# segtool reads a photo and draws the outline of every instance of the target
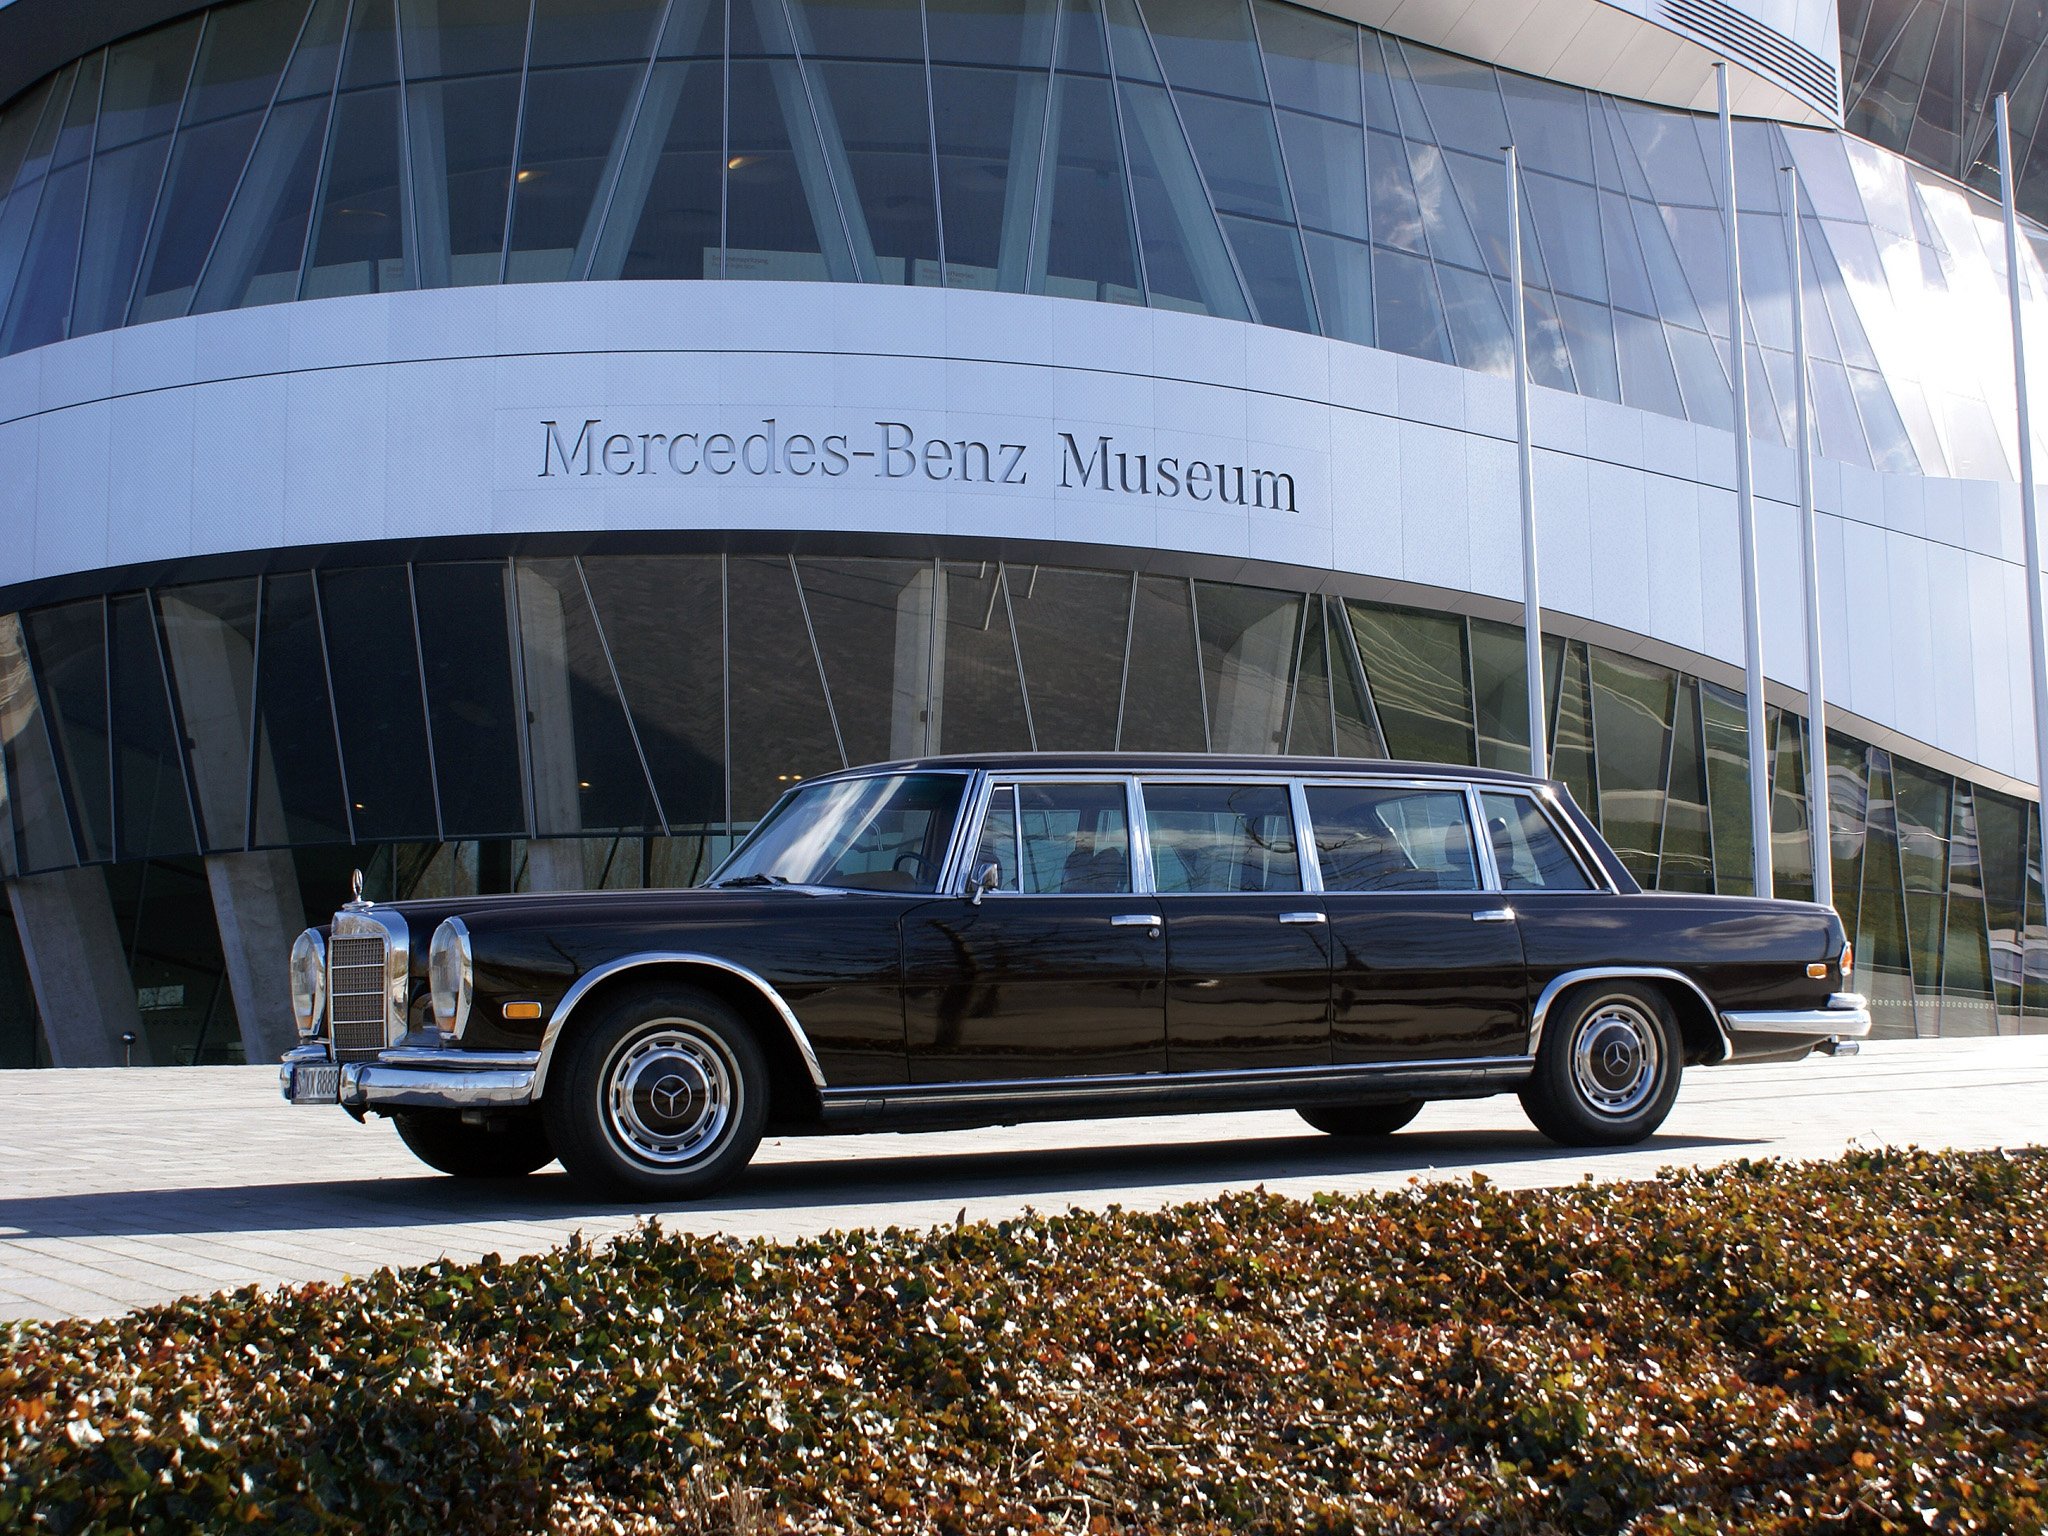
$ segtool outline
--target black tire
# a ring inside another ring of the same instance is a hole
[[[761,1138],[769,1105],[769,1072],[762,1049],[745,1021],[717,997],[693,987],[675,986],[626,993],[594,1012],[564,1045],[547,1078],[541,1110],[562,1165],[592,1193],[671,1200],[701,1197],[724,1184],[749,1162]]]
[[[1352,1139],[1371,1139],[1389,1136],[1411,1123],[1425,1105],[1423,1099],[1406,1100],[1348,1105],[1321,1106],[1297,1109],[1298,1114],[1314,1129],[1336,1137]]]
[[[463,1179],[513,1178],[530,1174],[554,1159],[555,1154],[539,1115],[530,1112],[504,1117],[487,1126],[464,1123],[459,1110],[421,1110],[396,1113],[392,1118],[401,1140],[420,1160],[436,1170]]]
[[[1630,1145],[1646,1140],[1663,1123],[1678,1093],[1683,1067],[1683,1038],[1667,999],[1657,990],[1634,982],[1591,982],[1559,998],[1547,1016],[1534,1074],[1519,1096],[1526,1113],[1543,1135],[1565,1146]]]

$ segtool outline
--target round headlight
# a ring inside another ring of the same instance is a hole
[[[437,928],[430,946],[428,970],[435,1024],[444,1035],[460,1036],[470,1008],[472,985],[472,964],[469,934],[461,919],[450,917]]]
[[[298,1033],[302,1039],[312,1039],[320,1033],[324,1005],[326,956],[324,943],[317,929],[307,929],[295,940],[290,957],[290,981],[292,1002]]]

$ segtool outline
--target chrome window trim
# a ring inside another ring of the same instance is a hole
[[[1302,866],[1304,818],[1297,813],[1295,790],[1299,782],[1294,776],[1277,773],[1179,770],[1160,773],[1139,771],[1130,775],[1133,797],[1141,815],[1133,825],[1143,825],[1146,851],[1144,893],[1158,899],[1224,896],[1298,897],[1319,892],[1319,885],[1312,890],[1307,881],[1307,873]],[[1204,786],[1277,785],[1287,788],[1290,813],[1294,818],[1297,847],[1297,888],[1284,890],[1246,891],[1189,891],[1161,892],[1156,885],[1156,867],[1152,855],[1148,824],[1143,824],[1144,789],[1147,784]]]
[[[1324,891],[1319,855],[1314,842],[1314,825],[1309,809],[1306,786],[1303,780],[1297,777],[1289,779],[1289,793],[1295,821],[1303,893],[1320,896]]]
[[[827,1086],[815,1050],[795,1013],[776,988],[757,972],[729,960],[702,952],[646,951],[616,958],[580,975],[556,1003],[543,1034],[533,1075],[532,1098],[540,1099],[560,1036],[576,1006],[599,982],[624,971],[658,965],[697,965],[723,971],[750,984],[776,1011],[798,1051],[813,1086],[821,1091]]]
[[[1563,812],[1556,785],[1546,782],[1533,787],[1537,798],[1594,881],[1594,889],[1611,894],[1620,894],[1619,885],[1582,832]]]
[[[1310,836],[1314,836],[1312,812],[1307,810],[1307,792],[1319,788],[1345,789],[1363,787],[1429,790],[1460,793],[1465,796],[1468,823],[1472,822],[1477,807],[1472,797],[1474,786],[1471,781],[1452,778],[1382,776],[1363,773],[1355,777],[1327,774],[1306,775],[1299,780],[1305,812],[1310,818]],[[1318,890],[1343,897],[1380,899],[1415,896],[1419,894],[1466,896],[1498,894],[1498,884],[1486,884],[1490,867],[1480,851],[1479,827],[1472,825],[1467,828],[1474,847],[1474,864],[1482,883],[1468,888],[1427,892],[1391,889],[1359,891],[1329,891],[1320,878],[1320,854],[1316,854]]]
[[[1548,784],[1540,786],[1475,785],[1474,790],[1480,801],[1474,808],[1483,813],[1483,797],[1488,794],[1519,797],[1530,801],[1556,834],[1588,882],[1588,890],[1614,892],[1614,887],[1603,869],[1589,862],[1580,840],[1568,826],[1555,804],[1554,793]],[[1509,892],[1509,894],[1569,894],[1536,886],[1528,891]],[[1490,833],[1485,840],[1491,851]]]
[[[1662,980],[1680,983],[1692,991],[1707,1008],[1720,1042],[1720,1051],[1711,1064],[1727,1061],[1732,1054],[1733,1046],[1727,1022],[1721,1011],[1698,983],[1675,969],[1655,967],[1602,966],[1569,971],[1559,974],[1543,987],[1532,1010],[1527,1053],[1532,1058],[1538,1055],[1549,1010],[1559,995],[1569,988],[1588,982],[1611,980]]]
[[[1481,789],[1476,784],[1467,783],[1465,789],[1471,839],[1474,845],[1485,890],[1490,893],[1500,893],[1503,889],[1498,862],[1485,816]]]

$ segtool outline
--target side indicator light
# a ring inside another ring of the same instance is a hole
[[[1809,963],[1806,968],[1806,973],[1809,978],[1816,979],[1822,979],[1826,977],[1828,968],[1825,963]]]
[[[542,1005],[537,1002],[527,1001],[506,1003],[502,1008],[503,1017],[509,1020],[537,1020],[542,1016],[543,1010]]]

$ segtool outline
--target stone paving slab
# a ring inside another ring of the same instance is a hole
[[[919,1226],[1073,1207],[1153,1207],[1258,1185],[1285,1194],[1399,1188],[1412,1179],[1467,1178],[1476,1170],[1509,1187],[1649,1176],[1660,1168],[1748,1157],[1823,1158],[1878,1145],[1978,1148],[2037,1144],[2048,1138],[2048,1035],[1990,1040],[1872,1043],[1859,1058],[1692,1071],[1663,1131],[1643,1147],[1586,1153],[1555,1148],[1528,1127],[1513,1096],[1435,1105],[1386,1146],[1360,1151],[1314,1133],[1287,1112],[1140,1118],[932,1134],[774,1140],[724,1196],[686,1205],[644,1208],[582,1203],[558,1169],[504,1184],[464,1184],[424,1169],[381,1120],[359,1127],[339,1111],[285,1106],[271,1067],[0,1072],[0,1319],[106,1315],[207,1290],[347,1278],[391,1265],[541,1251],[577,1232],[598,1241],[651,1215],[675,1230],[790,1239],[853,1226]]]

